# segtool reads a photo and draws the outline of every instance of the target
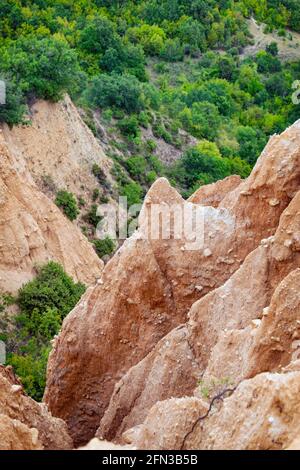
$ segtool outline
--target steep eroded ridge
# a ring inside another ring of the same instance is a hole
[[[217,208],[198,206],[204,217],[204,248],[194,251],[186,251],[187,240],[146,240],[139,237],[146,229],[151,208],[155,203],[169,205],[187,205],[165,179],[158,180],[148,192],[141,215],[139,231],[125,243],[106,267],[101,280],[95,288],[89,290],[82,301],[65,320],[49,361],[47,387],[45,399],[54,415],[64,418],[76,443],[84,443],[93,437],[102,418],[98,435],[109,438],[120,437],[123,431],[131,426],[142,423],[149,408],[157,401],[172,396],[182,396],[192,392],[199,378],[205,371],[212,349],[218,341],[221,330],[246,327],[269,302],[276,285],[299,262],[296,254],[288,268],[274,262],[274,281],[269,274],[269,259],[260,255],[260,242],[275,235],[281,215],[295,196],[300,186],[300,120],[280,135],[272,138],[259,159],[250,177],[225,195]],[[241,292],[238,279],[245,258],[255,249],[244,264],[250,269],[243,274],[245,292]],[[188,312],[194,301],[198,301],[192,308],[188,325],[175,329],[186,321]],[[169,338],[161,339],[175,327]],[[172,380],[166,379],[171,368]],[[233,308],[237,316],[230,316]],[[263,278],[263,286],[257,280]],[[190,368],[186,369],[186,362],[190,363]],[[188,369],[191,377],[187,381]],[[281,253],[278,246],[274,251]],[[172,342],[173,334],[178,337]]]

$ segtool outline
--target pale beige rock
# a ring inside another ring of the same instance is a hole
[[[290,450],[294,451],[296,450],[300,450],[300,437],[298,437],[293,440],[293,442],[284,450]]]
[[[153,450],[180,450],[182,445],[182,437],[188,433],[199,416],[205,416],[208,411],[208,405],[203,401],[194,397],[187,397],[183,398],[175,398],[160,402],[153,406],[148,415],[144,423],[140,426],[135,435],[132,434],[132,430],[127,431],[124,437],[129,437],[130,432],[133,440],[132,442],[138,449]]]
[[[179,240],[144,240],[143,236],[147,231],[147,221],[154,205],[158,202],[165,206],[177,204],[182,207],[188,205],[164,179],[158,180],[150,190],[140,216],[140,230],[128,240],[105,268],[101,284],[88,292],[84,299],[66,319],[49,361],[47,388],[45,398],[52,412],[67,421],[71,432],[77,443],[86,442],[93,437],[100,420],[108,405],[114,386],[129,369],[143,359],[155,346],[162,337],[186,319],[187,311],[194,302],[225,283],[221,290],[216,290],[207,296],[191,310],[188,328],[192,339],[191,346],[195,360],[199,362],[199,372],[203,372],[208,362],[211,350],[215,346],[222,328],[245,328],[269,302],[279,276],[275,280],[275,285],[267,289],[258,283],[268,272],[268,259],[261,255],[266,245],[260,246],[240,279],[230,278],[240,266],[245,257],[259,245],[260,241],[274,235],[281,215],[299,188],[300,174],[300,120],[280,136],[273,137],[257,163],[250,177],[225,196],[218,208],[195,205],[204,217],[204,245],[202,250],[188,251],[184,237]],[[112,410],[113,423],[105,422],[105,431],[111,438],[126,417]],[[127,387],[122,387],[121,396],[132,396]],[[181,384],[182,368],[173,370]],[[287,257],[291,249],[285,246],[280,258]],[[269,206],[270,199],[281,201],[275,206]],[[283,266],[281,275],[287,274]],[[203,290],[199,291],[196,286],[202,286]]]
[[[106,156],[91,131],[82,120],[80,114],[67,94],[60,103],[52,103],[42,100],[37,101],[31,106],[30,126],[16,126],[10,128],[4,124],[3,129],[3,135],[10,153],[14,156],[19,165],[25,164],[36,183],[43,191],[47,189],[47,180],[54,184],[57,189],[66,189],[78,196],[88,199],[92,192],[99,184],[92,172],[92,167],[94,163],[98,164],[107,176],[108,181],[112,181],[110,174],[111,162]]]
[[[188,426],[179,425],[176,440],[176,448],[194,450],[260,450],[283,449],[289,446],[299,433],[300,403],[299,397],[300,387],[300,372],[291,372],[286,374],[273,374],[267,373],[259,375],[252,379],[243,381],[232,395],[219,402],[215,402],[208,416],[197,411]],[[174,399],[158,403],[153,407],[132,443],[140,449],[156,447],[159,442],[159,450],[170,450],[169,444],[173,443],[175,430],[174,424],[183,399]],[[162,426],[161,423],[172,423],[174,427]],[[186,413],[190,417],[192,407],[188,407]]]
[[[259,375],[252,379],[242,382],[237,389],[229,398],[225,399],[219,412],[212,413],[208,418],[200,423],[185,443],[185,448],[191,449],[260,450],[285,449],[299,434],[300,402],[299,398],[300,386],[300,372],[291,372],[286,374],[273,374],[267,373]]]
[[[49,450],[58,450],[71,449],[73,446],[72,440],[68,434],[66,425],[62,420],[52,417],[45,404],[37,403],[29,397],[25,395],[19,381],[14,375],[11,368],[5,368],[0,365],[0,412],[1,418],[4,414],[4,418],[0,419],[0,448],[2,442],[3,446],[10,446],[14,449],[20,446],[24,449],[30,450],[43,447]],[[1,436],[6,435],[7,432],[7,440],[2,440]]]
[[[78,450],[90,451],[93,450],[102,450],[100,451],[109,450],[113,451],[128,450],[136,450],[136,448],[132,446],[128,445],[120,446],[121,445],[116,445],[110,442],[106,441],[102,441],[97,438],[93,438],[87,445],[83,447],[78,448]]]
[[[54,260],[62,264],[67,272],[76,280],[89,284],[94,283],[96,279],[100,277],[103,267],[103,262],[99,259],[91,245],[76,226],[66,218],[58,208],[45,195],[40,192],[32,180],[24,162],[18,161],[8,150],[0,133],[0,158],[1,162],[0,171],[0,291],[14,292],[24,283],[33,278],[35,274],[35,266]]]
[[[12,419],[7,416],[0,413],[0,451],[7,450],[40,450],[44,449],[38,439],[38,432],[35,428],[30,429],[30,428],[19,421],[14,419]]]
[[[235,384],[245,378],[252,377],[261,372],[268,371],[297,370],[296,362],[300,356],[300,269],[296,269],[289,274],[279,285],[272,298],[268,317],[264,317],[259,327],[255,331],[251,331],[251,327],[239,330],[232,330],[221,335],[219,340],[212,352],[204,378],[209,381],[211,377],[217,377],[228,376]]]
[[[208,206],[212,206],[217,208],[226,195],[230,192],[237,188],[242,182],[242,180],[240,176],[233,175],[209,185],[202,186],[187,200],[193,203]]]

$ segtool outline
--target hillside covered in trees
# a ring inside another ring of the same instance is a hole
[[[276,31],[288,42],[293,30],[300,31],[300,3],[295,0],[188,0],[117,1],[113,0],[76,1],[24,0],[3,0],[0,13],[0,76],[7,84],[7,105],[0,108],[0,120],[13,125],[27,120],[26,108],[36,97],[56,101],[67,91],[84,111],[86,121],[97,137],[98,131],[94,121],[94,112],[100,112],[101,122],[108,131],[118,193],[128,196],[130,203],[139,202],[144,192],[158,175],[166,175],[186,196],[200,184],[212,182],[231,174],[247,176],[270,135],[283,130],[299,116],[299,107],[291,102],[292,84],[300,75],[300,61],[284,64],[280,61],[276,44],[272,43],[253,57],[240,58],[243,48],[252,42],[246,20],[252,16],[265,23],[265,31]],[[171,145],[182,157],[167,167],[158,158],[157,139]],[[199,142],[193,146],[185,145],[182,129]],[[142,138],[149,129],[154,138]]]

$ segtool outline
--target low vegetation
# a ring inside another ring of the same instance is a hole
[[[5,296],[1,304],[1,321],[2,332],[1,339],[5,341],[7,346],[7,363],[13,366],[16,373],[20,378],[27,393],[38,401],[42,400],[45,384],[46,365],[49,353],[51,349],[50,340],[59,332],[63,319],[75,306],[85,291],[85,286],[81,283],[76,284],[64,271],[60,265],[54,262],[49,262],[48,264],[39,268],[36,278],[21,288],[16,299]],[[15,302],[19,309],[18,315],[9,319],[4,314],[5,308]]]

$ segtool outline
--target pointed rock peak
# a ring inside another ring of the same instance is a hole
[[[264,181],[269,184],[274,184],[274,181],[279,179],[286,178],[290,184],[291,176],[294,176],[295,169],[299,171],[300,145],[300,120],[298,120],[281,134],[272,136],[269,141],[258,160],[250,177],[249,182],[256,180],[259,175],[259,182]]]
[[[158,204],[164,202],[170,204],[179,203],[183,203],[184,201],[182,197],[175,188],[172,187],[167,179],[162,177],[155,181],[149,190],[146,196],[145,200],[145,204],[154,203]]]

